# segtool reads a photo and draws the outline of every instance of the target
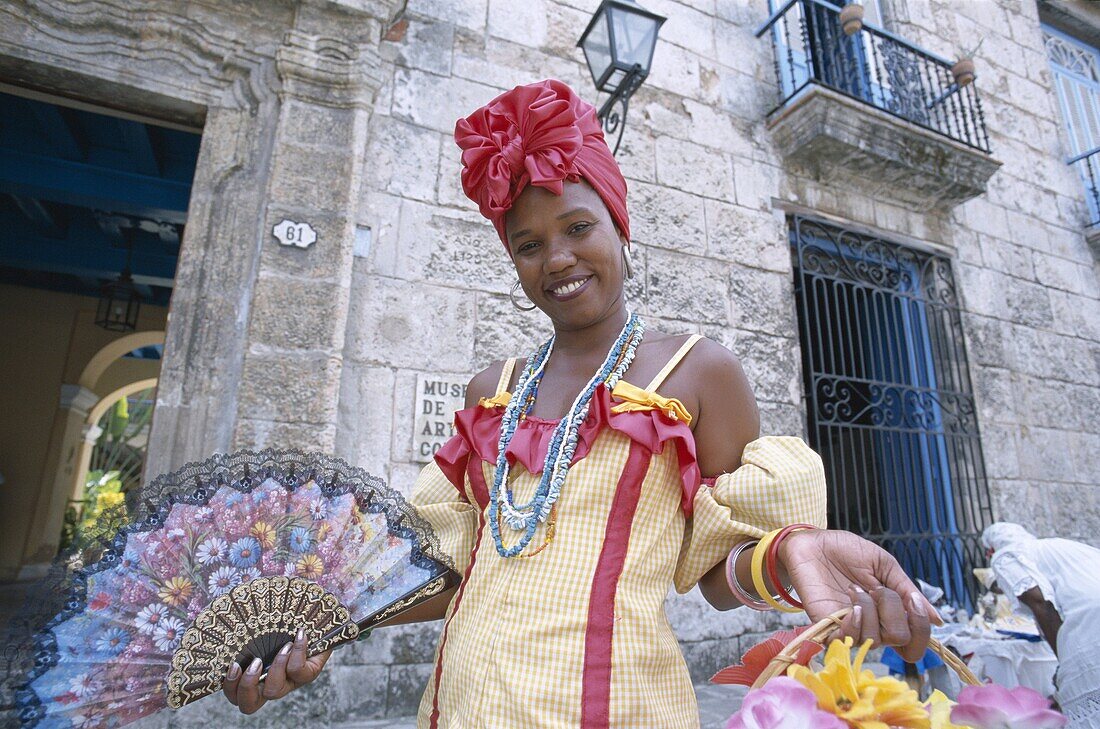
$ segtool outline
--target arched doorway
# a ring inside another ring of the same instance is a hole
[[[140,486],[148,442],[148,431],[151,423],[157,378],[150,378],[128,384],[107,396],[90,412],[86,423],[90,435],[96,435],[94,444],[86,437],[84,442],[88,446],[88,461],[78,475],[78,482],[84,479],[88,471],[118,471],[127,492]]]
[[[83,427],[73,482],[73,489],[65,509],[60,545],[64,549],[93,537],[98,539],[112,537],[128,514],[126,502],[141,486],[155,401],[156,377],[137,380],[122,386],[102,398],[88,413]]]
[[[196,129],[3,85],[0,100],[5,112],[0,122],[0,220],[7,234],[0,248],[0,367],[0,404],[7,418],[0,426],[0,469],[7,486],[0,490],[0,581],[35,578],[55,556],[66,505],[74,493],[87,415],[104,397],[134,382],[159,377],[159,349],[139,356],[147,347],[163,347],[168,304],[176,285],[176,274],[200,142]]]
[[[147,437],[152,418],[154,395],[160,372],[160,360],[165,334],[163,329],[150,329],[118,337],[108,342],[88,356],[74,383],[62,385],[62,401],[55,417],[47,464],[28,528],[23,560],[23,578],[34,578],[56,553],[59,546],[67,546],[74,536],[74,527],[86,514],[89,473],[99,470],[101,474],[117,471],[121,482],[131,489],[141,483]]]

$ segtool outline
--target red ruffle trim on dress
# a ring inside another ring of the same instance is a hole
[[[659,409],[613,412],[610,392],[605,385],[600,385],[594,394],[588,414],[578,433],[578,444],[573,457],[573,463],[586,456],[604,425],[625,435],[654,454],[660,454],[669,442],[676,449],[682,484],[681,504],[686,516],[691,516],[694,497],[703,481],[697,462],[693,435],[688,424],[682,420],[675,420]],[[447,478],[459,491],[464,493],[464,479],[471,454],[489,463],[496,463],[500,429],[504,408],[477,406],[456,411],[454,421],[456,433],[435,455],[436,462]],[[557,421],[529,418],[519,424],[506,452],[510,464],[520,463],[531,474],[541,473]]]

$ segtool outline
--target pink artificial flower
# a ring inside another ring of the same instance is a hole
[[[969,725],[973,729],[1059,729],[1067,723],[1066,717],[1050,708],[1050,702],[1036,691],[1025,687],[1018,687],[1010,690],[994,684],[979,686],[966,686],[960,694],[957,705],[952,708],[950,718],[952,723]]]
[[[731,717],[726,729],[847,729],[846,723],[836,716],[819,709],[814,693],[792,678],[781,676],[770,680],[761,688],[750,690],[746,695],[739,711]]]

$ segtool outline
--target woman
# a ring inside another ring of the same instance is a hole
[[[1038,539],[1021,526],[1013,523],[1002,522],[991,525],[983,533],[981,541],[992,554],[991,565],[999,585],[1017,612],[1022,613],[1025,605],[1058,658],[1056,679],[1058,703],[1070,721],[1066,729],[1100,729],[1100,549],[1066,539]]]
[[[766,531],[799,521],[824,526],[825,489],[820,459],[797,438],[758,438],[759,420],[751,389],[734,355],[713,341],[649,330],[630,312],[622,287],[630,269],[626,184],[603,138],[595,110],[559,81],[548,81],[508,91],[456,125],[456,141],[463,150],[463,189],[495,227],[516,269],[518,290],[552,322],[555,336],[517,367],[515,360],[495,363],[470,380],[465,409],[455,415],[457,434],[422,472],[412,496],[464,578],[457,589],[408,619],[445,618],[435,672],[420,708],[419,726],[490,727],[601,726],[687,727],[699,724],[694,696],[683,659],[662,608],[671,584],[683,593],[698,583],[709,601],[722,611],[739,604],[730,586],[750,584],[750,550],[735,550]],[[891,644],[913,659],[924,653],[933,611],[889,554],[850,533],[808,529],[787,535],[778,545],[778,559],[813,620],[853,604],[844,633]],[[301,641],[275,662],[261,688],[258,665],[226,678],[225,693],[246,713],[316,676],[327,655],[307,660]],[[751,588],[739,587],[743,600],[756,601]]]

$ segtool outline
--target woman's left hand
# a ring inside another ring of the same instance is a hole
[[[840,637],[851,636],[858,644],[869,638],[877,644],[893,646],[906,661],[916,662],[925,654],[930,636],[930,621],[942,626],[943,620],[902,569],[894,557],[880,547],[850,532],[835,530],[805,530],[789,534],[779,546],[779,560],[785,567],[811,621],[817,621],[842,608],[852,607],[853,611],[842,623]]]

